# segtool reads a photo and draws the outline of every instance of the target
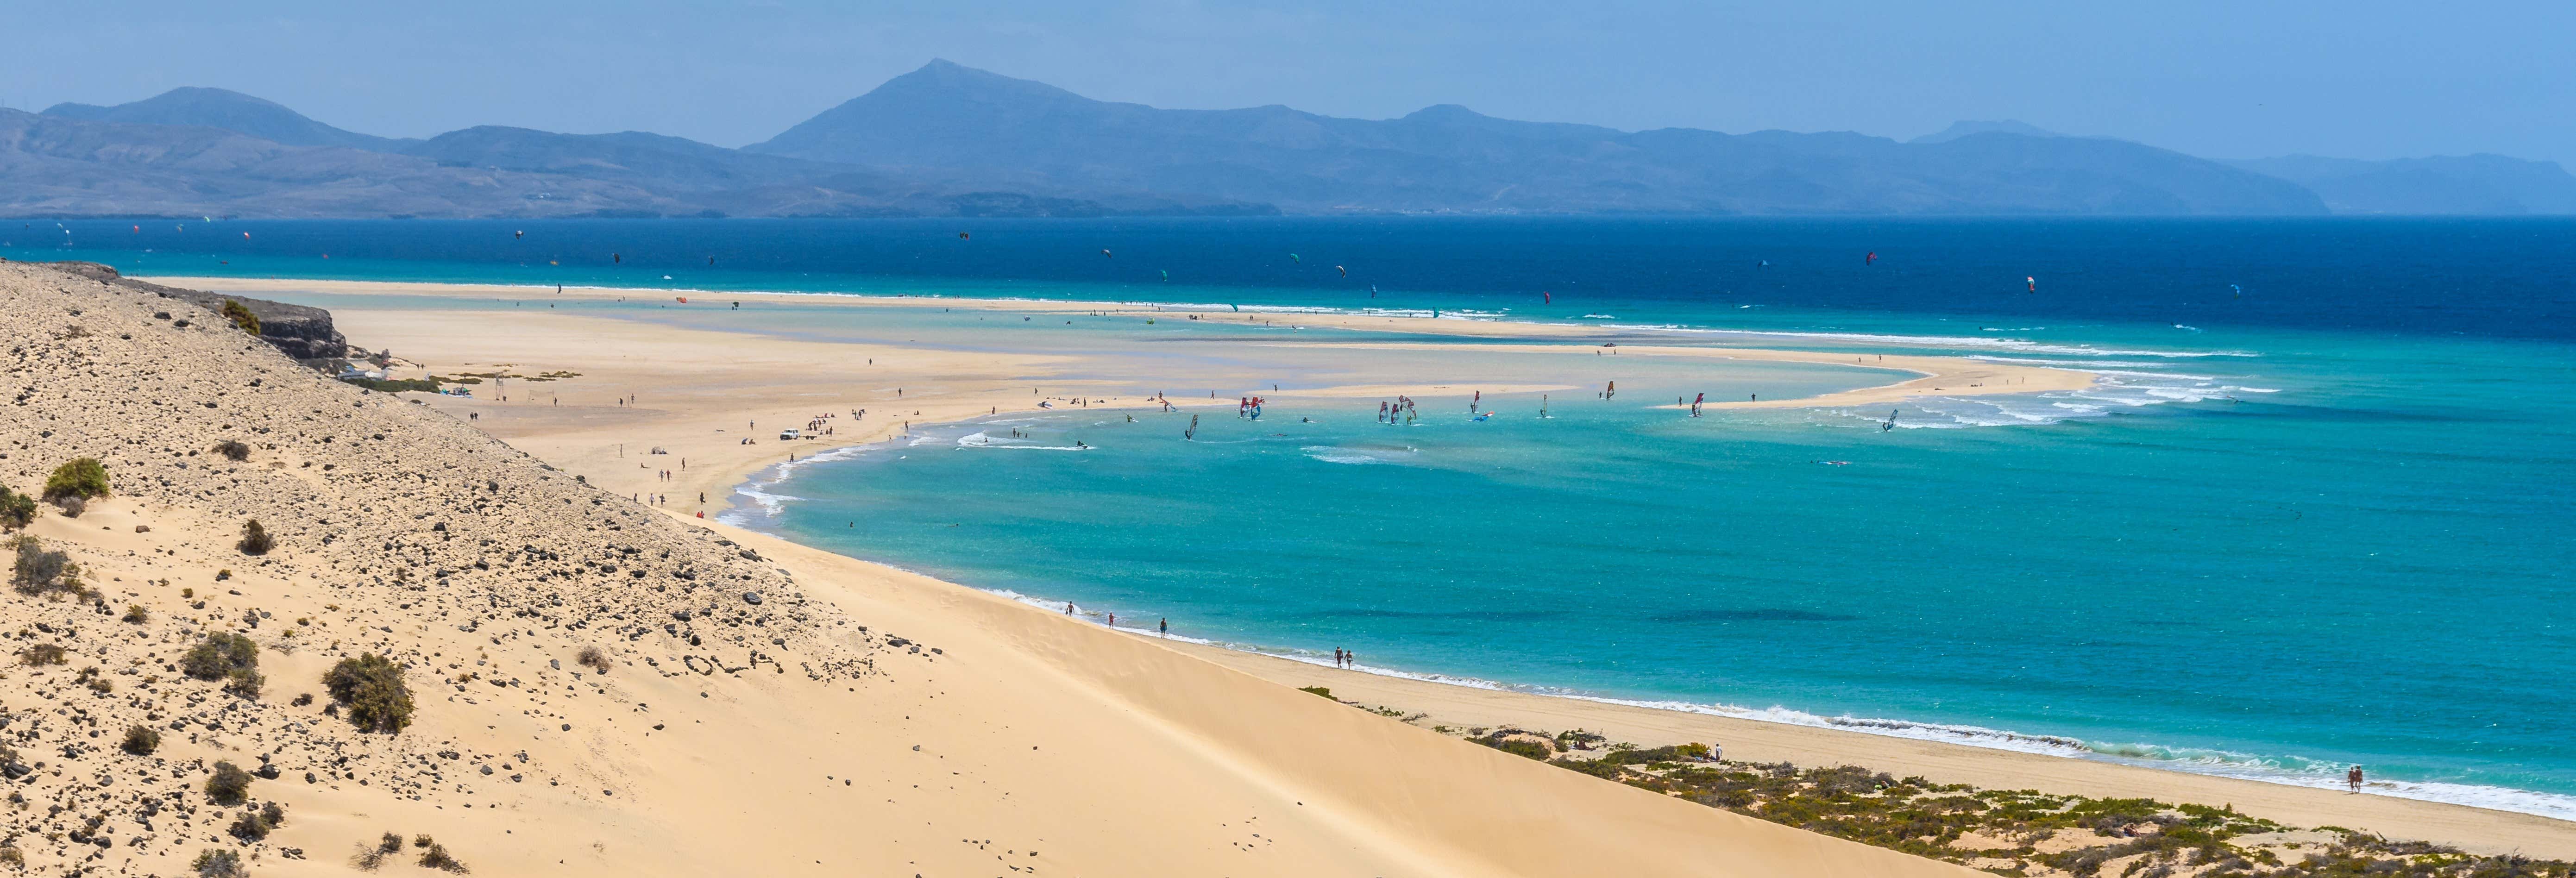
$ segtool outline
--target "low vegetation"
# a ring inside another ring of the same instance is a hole
[[[323,678],[324,686],[337,705],[345,709],[345,716],[361,731],[395,733],[408,726],[414,707],[412,696],[403,680],[401,667],[376,653],[365,653],[360,656],[341,660]]]
[[[261,323],[255,314],[246,306],[236,300],[226,299],[220,310],[221,315],[230,321],[238,328],[253,335],[258,335],[261,331]]]
[[[39,512],[35,498],[12,491],[5,486],[0,486],[0,531],[12,531],[24,528],[33,522]]]
[[[375,379],[360,377],[342,377],[341,381],[379,392],[391,393],[413,391],[438,393],[439,382],[433,379]]]
[[[246,799],[252,775],[228,761],[217,761],[205,785],[205,791],[211,801],[219,805],[230,806],[242,804]]]
[[[236,462],[246,461],[252,449],[246,444],[237,440],[225,440],[213,446],[213,451],[229,460]]]
[[[257,670],[259,646],[247,637],[236,633],[219,633],[208,635],[184,654],[180,662],[181,670],[190,677],[202,680],[223,680],[225,692],[246,698],[255,698],[264,684],[264,678]]]
[[[390,857],[401,852],[404,846],[403,840],[397,833],[385,832],[373,847],[361,844],[356,854],[352,857],[351,865],[363,871],[376,871]]]
[[[148,756],[157,750],[162,737],[158,730],[149,726],[137,724],[128,727],[120,746],[123,751],[135,756]]]
[[[68,651],[59,644],[44,643],[30,646],[19,651],[18,659],[21,664],[32,667],[63,665],[68,664]]]
[[[610,672],[612,666],[610,661],[602,651],[595,646],[585,646],[579,652],[576,659],[577,664],[591,669],[598,674],[606,674]]]
[[[274,540],[257,519],[249,519],[243,526],[241,539],[237,543],[236,548],[244,554],[255,556],[264,555],[274,547]]]
[[[2562,878],[2576,874],[2576,863],[2511,856],[2479,856],[2424,842],[2398,842],[2335,827],[2302,830],[2222,808],[2148,800],[2053,795],[2027,790],[1987,790],[1847,766],[1829,767],[1714,761],[1706,745],[1690,744],[1641,750],[1617,744],[1595,758],[1539,756],[1538,732],[1477,730],[1468,739],[1577,772],[1785,825],[2009,876],[2253,878],[2327,878],[2332,875],[2383,878]]]
[[[455,858],[439,843],[426,834],[415,837],[414,843],[422,852],[418,861],[419,866],[436,869],[454,874],[468,874],[470,870],[460,861]]]
[[[18,594],[60,600],[66,597],[90,598],[94,593],[81,579],[82,568],[62,551],[44,548],[42,542],[32,535],[20,535],[7,542],[14,554],[11,572],[11,586]]]
[[[229,835],[246,842],[257,842],[265,839],[270,832],[285,823],[285,808],[279,803],[273,801],[265,803],[260,809],[246,809],[226,828]]]
[[[85,500],[110,496],[109,476],[104,466],[97,458],[81,457],[67,462],[59,466],[50,474],[44,486],[42,495],[45,500],[58,503],[67,497]]]
[[[238,853],[232,849],[211,848],[202,850],[190,866],[200,878],[245,878],[248,874]]]

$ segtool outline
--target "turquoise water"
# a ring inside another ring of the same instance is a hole
[[[2576,322],[2576,224],[2325,221],[2286,223],[1434,223],[1319,221],[1004,226],[989,260],[938,254],[927,224],[793,226],[792,242],[726,256],[754,266],[669,281],[702,289],[784,289],[1227,302],[1261,309],[1370,308],[1629,327],[1624,342],[1763,343],[1869,354],[1943,352],[2100,369],[2107,381],[2091,391],[2009,398],[1930,398],[1886,409],[1719,411],[1695,420],[1667,408],[1675,395],[1804,394],[1883,381],[1862,369],[1774,366],[1724,371],[1644,357],[1539,362],[1468,353],[1407,355],[1426,382],[1417,423],[1378,424],[1375,399],[1275,402],[1257,423],[1205,408],[1196,442],[1180,437],[1187,415],[1093,409],[916,429],[909,442],[822,457],[748,487],[750,522],[814,544],[1137,625],[1168,617],[1176,634],[1315,660],[1345,647],[1381,671],[2316,785],[2361,762],[2389,793],[2576,818],[2576,750],[2565,746],[2576,632],[2565,567],[2576,544]],[[1326,349],[1242,353],[1245,338],[1328,343],[1358,336],[1305,330],[1101,320],[999,332],[972,316],[804,311],[791,305],[742,316],[747,328],[818,338],[918,340],[960,348],[1108,353],[1123,395],[1346,384],[1346,364]],[[277,226],[258,235],[340,248],[328,269],[298,253],[231,253],[254,273],[540,283],[578,267],[572,282],[649,287],[662,281],[593,266],[528,266],[474,224]],[[569,254],[696,227],[539,226]],[[230,259],[158,248],[13,251],[171,262]],[[1492,419],[1470,420],[1467,395],[1480,381],[1580,388],[1537,394],[1486,393]],[[1145,257],[1195,267],[1174,284],[1103,274]],[[1351,265],[1380,296],[1306,270],[1307,260]],[[1243,241],[1300,235],[1293,264]],[[679,319],[643,306],[581,305],[642,320]]]

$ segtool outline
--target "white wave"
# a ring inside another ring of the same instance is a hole
[[[1399,449],[1391,448],[1358,448],[1338,446],[1305,446],[1299,449],[1309,457],[1322,462],[1354,465],[1391,464],[1419,453],[1417,448],[1407,447]]]

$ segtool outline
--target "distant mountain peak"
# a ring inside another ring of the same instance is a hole
[[[1428,106],[1409,114],[1404,118],[1413,119],[1480,119],[1491,118],[1462,105],[1454,104],[1437,104]]]
[[[924,93],[1005,95],[1032,98],[1089,101],[1075,93],[1036,81],[1016,78],[935,58],[914,70],[891,79],[852,102],[880,95],[889,96]]]
[[[2016,120],[2006,119],[1985,121],[1969,120],[1956,121],[1941,131],[1914,138],[1908,143],[1923,144],[1947,142],[1975,134],[2000,133],[2034,137],[2056,138],[2070,136],[2041,128]]]
[[[279,103],[227,89],[207,87],[179,87],[146,99],[110,107],[66,102],[44,110],[44,115],[114,123],[194,126],[222,129],[290,146],[336,146],[382,151],[397,149],[403,142],[343,130],[311,119]]]

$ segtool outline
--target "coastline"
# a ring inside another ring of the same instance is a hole
[[[2576,825],[2544,817],[2379,796],[2348,798],[2310,788],[1918,740],[1575,699],[1462,687],[1339,671],[1249,652],[1180,646],[1185,652],[1281,683],[1322,680],[1409,710],[1441,709],[1494,724],[1561,719],[1560,726],[1638,729],[1637,743],[1653,745],[1714,736],[1729,745],[1729,758],[1839,760],[1881,768],[1912,767],[1938,779],[2099,795],[2133,795],[2269,809],[2294,822],[2340,825],[2458,845],[2471,850],[2576,855]],[[796,423],[796,400],[845,379],[797,380],[797,368],[833,356],[852,356],[845,346],[764,337],[746,363],[740,334],[675,328],[615,318],[550,315],[503,338],[473,315],[357,309],[338,313],[351,338],[466,364],[524,363],[527,370],[583,366],[566,353],[541,361],[528,351],[577,351],[603,337],[651,353],[634,386],[656,388],[639,407],[651,411],[720,363],[773,372],[757,382],[719,380],[721,392],[656,418],[630,407],[583,405],[574,413],[536,412],[489,400],[429,399],[431,405],[457,413],[484,412],[486,431],[611,491],[639,494],[706,489],[713,503],[674,514],[717,513],[734,488],[779,463],[783,448],[708,443],[704,431],[737,415],[747,422]],[[1143,405],[1134,390],[1084,377],[1079,363],[1041,356],[996,360],[888,346],[886,352],[920,360],[909,373],[949,375],[942,389],[905,398],[900,411],[915,413],[791,447],[799,457],[896,438],[904,420],[943,424],[985,415],[970,409],[1028,405],[1030,378],[1044,380],[1048,399],[1104,393],[1107,407]],[[1884,402],[1926,392],[2003,394],[2065,389],[2080,372],[1999,364],[1956,357],[1919,357],[1886,364],[1920,377],[1817,397],[1721,403],[1714,406],[1779,408]],[[1258,311],[1243,321],[1493,339],[1489,344],[1346,343],[1343,348],[1542,351],[1529,339],[1627,337],[1636,329],[1398,316]],[[528,288],[381,283],[152,278],[156,283],[274,294],[284,288],[354,295],[429,295],[511,299],[533,296]],[[1122,312],[1173,318],[1242,316],[1232,312],[1184,311],[1127,303],[830,296],[864,306],[965,308],[1014,313]],[[657,470],[642,463],[628,471],[606,437],[631,434],[691,452],[686,478],[667,482],[637,474]],[[1762,349],[1624,346],[1621,354],[1838,364],[1843,354]],[[1325,396],[1401,392],[1402,384],[1338,386],[1267,394]],[[717,293],[729,301],[780,299],[812,304],[814,294]],[[633,298],[639,291],[566,290],[564,297]],[[617,389],[604,380],[580,383],[584,394]],[[1564,353],[1593,354],[1591,346],[1559,345]],[[586,374],[610,378],[611,363]]]

